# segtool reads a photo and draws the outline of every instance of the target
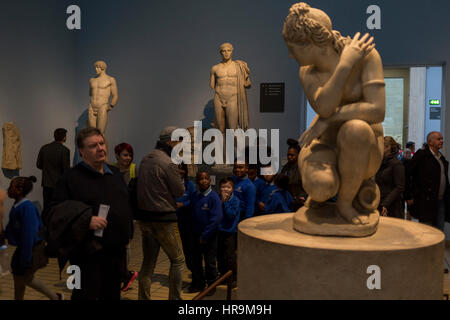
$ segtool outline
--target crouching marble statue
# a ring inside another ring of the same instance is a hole
[[[382,122],[385,116],[385,86],[382,62],[379,54],[375,48],[374,39],[367,34],[363,36],[358,32],[353,38],[343,36],[332,28],[332,20],[322,11],[311,7],[305,3],[298,3],[292,6],[284,24],[283,35],[291,57],[300,64],[300,80],[309,101],[317,115],[309,128],[300,139],[302,149],[299,158],[299,164],[304,188],[310,196],[305,206],[294,215],[294,228],[298,231],[309,234],[319,235],[359,237],[369,236],[376,232],[379,220],[379,213],[377,209],[380,199],[379,190],[373,178],[381,165],[384,147]],[[337,196],[336,202],[331,200]]]

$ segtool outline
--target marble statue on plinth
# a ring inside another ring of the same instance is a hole
[[[232,61],[233,47],[230,43],[225,43],[220,46],[220,53],[222,57],[222,62],[212,67],[210,75],[210,87],[215,90],[214,102],[215,116],[215,125],[223,134],[227,128],[236,130],[238,127],[246,131],[249,125],[248,106],[246,91],[251,85],[249,76],[250,70],[246,62],[238,60]]]
[[[296,59],[300,66],[300,81],[311,105],[317,114],[312,124],[300,139],[302,149],[299,158],[299,164],[304,188],[309,196],[307,204],[294,215],[294,228],[298,231],[309,234],[318,235],[360,237],[371,235],[376,232],[379,220],[378,207],[380,196],[374,177],[382,162],[384,148],[382,123],[385,116],[385,85],[381,57],[375,48],[374,39],[367,34],[363,36],[358,32],[353,38],[342,37],[340,33],[332,29],[332,22],[325,12],[311,7],[305,3],[297,3],[292,6],[284,24],[283,35],[288,48],[290,57]]]
[[[97,61],[94,65],[97,77],[90,79],[90,104],[88,110],[88,125],[99,129],[104,135],[107,123],[107,113],[118,103],[118,90],[115,78],[108,75],[106,73],[107,66],[105,62],[101,61]],[[111,103],[109,101],[111,97]]]

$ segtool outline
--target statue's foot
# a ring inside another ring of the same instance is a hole
[[[351,203],[343,203],[338,201],[336,204],[337,210],[339,215],[347,221],[355,225],[364,225],[369,223],[369,219],[367,216],[363,216],[359,215],[358,211],[354,208],[353,207]]]

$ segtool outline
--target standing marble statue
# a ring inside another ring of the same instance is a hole
[[[210,77],[210,87],[215,90],[214,102],[215,116],[215,122],[219,130],[224,133],[226,129],[237,129],[238,127],[246,131],[249,125],[248,106],[246,91],[252,85],[249,76],[250,70],[246,62],[238,60],[232,61],[233,47],[230,43],[225,43],[220,46],[220,53],[222,57],[222,62],[212,67]]]
[[[300,139],[302,150],[299,157],[299,164],[304,188],[309,196],[306,206],[298,211],[294,216],[294,226],[297,231],[312,234],[362,237],[376,233],[379,219],[377,208],[379,201],[379,190],[373,178],[382,162],[384,148],[382,123],[385,116],[385,86],[382,62],[379,54],[375,49],[374,39],[367,34],[362,37],[359,32],[352,38],[342,37],[340,33],[333,30],[330,18],[322,11],[311,7],[305,3],[297,3],[292,6],[284,24],[283,35],[291,57],[297,60],[300,66],[300,80],[309,101],[317,115],[309,128]],[[336,203],[327,201],[337,195]]]
[[[14,123],[5,123],[3,127],[3,147],[2,168],[4,169],[13,170],[22,169],[21,144],[20,135],[20,131]]]
[[[102,61],[97,61],[94,65],[97,77],[91,78],[89,82],[90,86],[90,92],[89,90],[90,99],[88,123],[88,126],[98,128],[104,135],[107,123],[107,113],[118,103],[118,91],[116,79],[106,74],[107,64]],[[111,96],[111,103],[109,101]]]

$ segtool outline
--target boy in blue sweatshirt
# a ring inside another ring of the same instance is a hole
[[[231,269],[233,272],[233,279],[234,285],[237,278],[237,261],[236,257],[237,241],[237,226],[239,222],[240,214],[240,200],[233,194],[234,182],[232,178],[225,178],[220,181],[220,185],[223,214],[223,219],[219,226],[218,243],[218,253],[217,258],[219,271],[221,276],[222,276]]]
[[[250,218],[254,216],[256,199],[256,188],[248,177],[248,164],[244,163],[244,164],[235,161],[233,169],[234,193],[240,200],[240,219],[241,221],[245,219]]]
[[[217,239],[218,227],[222,219],[222,203],[217,193],[213,191],[210,185],[211,181],[208,172],[197,172],[196,180],[198,187],[198,191],[192,196],[193,218],[192,222],[193,230],[192,282],[188,291],[192,293],[200,291],[205,288],[205,281],[210,286],[217,278],[217,269],[216,265],[217,251]],[[205,263],[205,270],[203,270],[202,260],[204,259]],[[211,290],[211,294],[215,293]]]
[[[263,176],[265,184],[261,192],[261,197],[260,195],[258,206],[260,216],[268,213],[267,208],[266,208],[270,199],[270,197],[273,191],[277,189],[277,188],[274,182],[275,178],[275,173],[273,173],[270,165],[265,167],[264,168],[264,174]]]
[[[294,203],[293,198],[288,191],[289,183],[289,178],[284,175],[277,175],[275,179],[275,185],[276,187],[269,195],[267,203],[265,207],[267,215],[268,214],[283,213],[287,213],[292,212],[292,208]]]
[[[183,163],[179,165],[180,174],[182,177],[185,188],[185,193],[181,197],[176,199],[177,207],[176,213],[178,220],[178,226],[183,248],[183,252],[185,256],[185,260],[187,268],[192,272],[192,246],[192,213],[191,200],[196,191],[195,184],[189,180],[187,164]]]

